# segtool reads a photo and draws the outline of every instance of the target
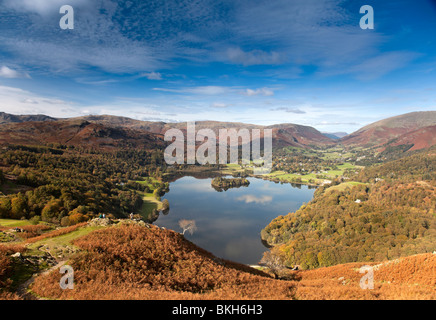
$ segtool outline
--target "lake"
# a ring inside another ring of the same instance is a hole
[[[170,191],[161,198],[169,200],[171,210],[165,215],[161,214],[154,224],[163,227],[181,232],[178,222],[182,219],[195,220],[197,229],[192,235],[186,232],[185,237],[197,245],[211,252],[218,257],[246,264],[257,264],[267,249],[262,243],[260,235],[261,230],[276,217],[295,211],[305,202],[309,202],[312,198],[315,190],[303,185],[280,184],[256,178],[248,178],[250,185],[246,187],[234,188],[221,192],[216,191],[211,185],[212,178],[202,179],[186,176],[170,183]]]

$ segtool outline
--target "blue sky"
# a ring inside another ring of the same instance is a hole
[[[156,1],[68,0],[0,0],[0,111],[18,114],[46,114],[58,117],[67,117],[91,114],[109,114],[129,117],[141,120],[167,121],[218,120],[260,124],[295,123],[313,126],[319,130],[331,132],[342,131],[350,132],[379,119],[413,111],[436,110],[436,0],[409,1],[333,0]],[[61,30],[59,8],[67,3],[75,9],[74,30]],[[375,30],[363,30],[358,26],[362,15],[358,11],[363,4],[374,7]]]

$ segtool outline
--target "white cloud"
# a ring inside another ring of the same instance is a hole
[[[268,52],[261,50],[254,50],[246,52],[239,48],[229,48],[226,53],[226,58],[232,62],[237,64],[241,64],[245,66],[258,65],[272,65],[279,64],[284,62],[282,55],[277,52]]]
[[[226,108],[230,105],[223,103],[217,102],[213,102],[215,103],[212,103],[211,107],[214,108]]]
[[[191,94],[202,95],[214,95],[233,94],[237,94],[247,96],[259,96],[257,95],[266,96],[274,96],[274,90],[264,87],[265,88],[251,89],[249,88],[243,89],[240,87],[213,86],[198,86],[196,87],[187,87],[178,89],[166,88],[153,88],[153,90],[158,91],[162,91],[167,92]]]
[[[5,86],[0,86],[0,111],[16,114],[44,114],[56,117],[64,117],[77,116],[78,114],[73,103],[55,98],[46,97],[40,96],[31,92],[17,88]]]
[[[254,89],[247,89],[240,94],[242,94],[248,96],[254,96],[258,95],[267,96],[273,96],[274,94],[274,93],[271,89],[265,88],[259,88],[259,89],[252,90]]]
[[[152,72],[148,73],[144,73],[139,76],[144,77],[145,77],[150,80],[161,80],[163,79],[161,73],[157,72]]]
[[[306,112],[302,110],[294,108],[284,107],[277,107],[279,108],[269,109],[272,111],[284,111],[288,113],[301,114],[305,114]]]
[[[35,100],[29,98],[25,98],[22,102],[28,104],[39,104],[39,102]]]
[[[170,92],[177,93],[186,93],[190,94],[209,95],[218,95],[230,92],[233,90],[229,87],[217,86],[199,86],[197,87],[190,87],[178,89],[160,88],[153,88],[153,90],[158,91]]]
[[[51,13],[57,12],[58,14],[61,6],[67,4],[73,6],[82,4],[86,2],[86,0],[67,0],[69,1],[63,0],[5,0],[5,5],[8,7],[21,12],[32,12],[37,13],[41,15],[45,15]]]
[[[0,77],[9,78],[30,78],[30,76],[26,73],[21,73],[6,66],[2,66],[0,69]]]
[[[355,73],[357,78],[364,80],[370,80],[378,78],[382,76],[395,70],[400,69],[407,65],[411,61],[418,57],[419,55],[415,53],[407,52],[387,52],[372,58],[364,60],[359,64],[349,69],[351,72]]]

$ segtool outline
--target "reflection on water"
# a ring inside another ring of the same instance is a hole
[[[161,199],[168,199],[170,204],[170,210],[168,214],[160,216],[154,224],[181,232],[178,222],[182,219],[195,220],[198,230],[192,235],[184,235],[191,241],[219,257],[242,263],[251,264],[258,263],[266,249],[260,238],[260,231],[275,217],[297,210],[303,203],[311,200],[315,189],[303,185],[293,186],[289,184],[281,184],[259,179],[249,178],[250,186],[242,188],[233,188],[223,192],[216,192],[211,185],[211,178],[205,179],[199,179],[192,177],[184,177],[170,183],[170,191]]]

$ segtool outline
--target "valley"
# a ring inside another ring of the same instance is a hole
[[[126,294],[133,299],[161,298],[200,299],[333,299],[434,298],[434,255],[436,239],[436,153],[432,130],[436,112],[409,114],[377,123],[339,139],[330,139],[313,128],[289,124],[270,126],[273,130],[272,172],[263,176],[254,175],[252,164],[205,165],[166,165],[163,154],[168,143],[163,138],[165,131],[172,126],[183,129],[183,124],[152,123],[111,116],[91,116],[73,119],[59,119],[42,116],[24,116],[0,115],[0,266],[1,298],[8,299],[48,297],[59,299],[88,299],[119,298]],[[77,292],[61,292],[57,286],[59,274],[55,271],[35,276],[28,295],[16,290],[32,277],[66,260],[78,271]],[[394,266],[386,263],[400,259],[393,274],[384,273],[377,279],[375,291],[361,291],[358,282],[358,268],[364,264]],[[197,122],[197,128],[242,128],[246,124],[210,122]],[[198,229],[193,234],[180,235],[180,219],[195,220]],[[416,265],[415,280],[405,280],[400,277],[402,266]],[[92,283],[109,283],[108,291],[95,294]],[[107,258],[116,264],[106,273],[99,272]],[[248,181],[247,185],[236,189],[232,181]],[[135,276],[143,279],[139,286],[133,286]],[[218,180],[215,191],[210,184],[213,178]],[[260,271],[246,265],[260,265]],[[152,246],[161,240],[161,248]],[[133,250],[122,251],[130,244]],[[420,283],[419,290],[411,283]],[[378,138],[368,140],[372,134]]]

